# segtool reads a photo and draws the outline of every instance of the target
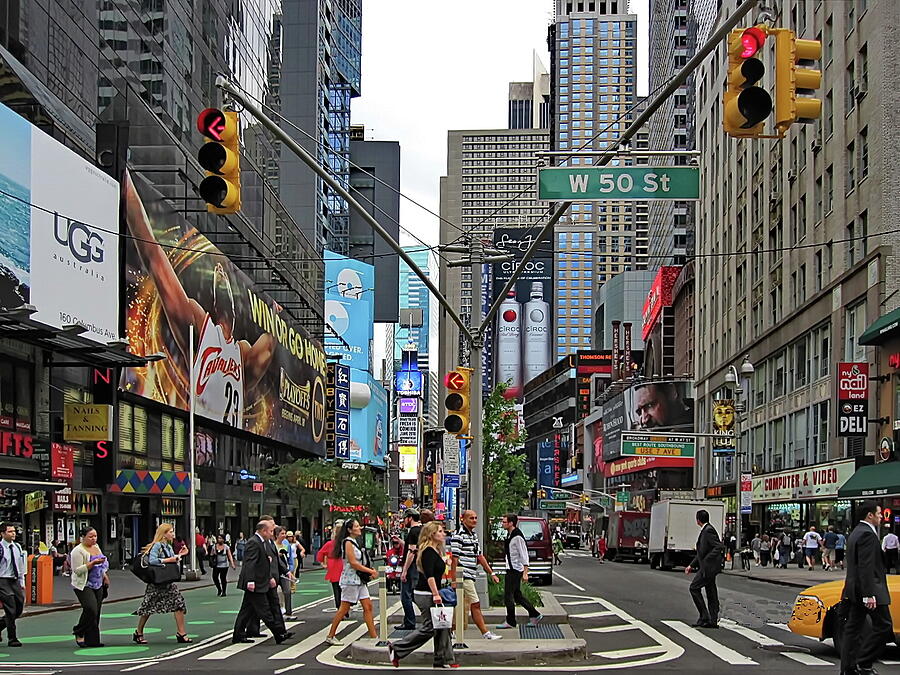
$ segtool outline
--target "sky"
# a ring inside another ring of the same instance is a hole
[[[365,125],[367,140],[399,140],[401,147],[401,192],[439,213],[439,179],[446,171],[447,130],[507,127],[508,82],[532,80],[532,54],[535,49],[549,69],[549,57],[546,44],[547,27],[553,16],[553,0],[455,0],[451,2],[412,0],[363,0],[362,93],[352,104],[352,123]],[[414,235],[431,246],[438,241],[438,219],[405,200],[401,200],[401,223],[412,235],[401,231],[401,244],[416,245]],[[638,94],[646,93],[647,33],[647,0],[631,0],[631,10],[639,16],[638,49]]]

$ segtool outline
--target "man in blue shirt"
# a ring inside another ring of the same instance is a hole
[[[0,527],[0,603],[3,607],[4,615],[0,620],[0,641],[4,629],[8,630],[8,647],[19,647],[23,644],[17,639],[16,620],[22,613],[24,606],[24,597],[26,562],[21,546],[15,542],[16,532],[14,525],[4,522]]]

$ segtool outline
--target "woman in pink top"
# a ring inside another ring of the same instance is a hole
[[[333,524],[332,537],[318,552],[315,559],[321,564],[327,564],[325,579],[331,583],[333,589],[335,605],[336,609],[340,607],[340,602],[341,592],[339,583],[343,568],[343,557],[334,558],[329,555],[335,546],[335,541],[343,524],[343,520],[338,520]]]

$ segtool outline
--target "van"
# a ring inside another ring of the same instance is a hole
[[[553,564],[552,542],[548,520],[544,518],[527,516],[519,516],[518,521],[518,527],[524,536],[529,555],[529,580],[539,580],[544,584],[553,584],[552,568]],[[492,524],[488,552],[492,567],[498,574],[506,569],[504,546],[507,533],[502,527],[499,519]]]

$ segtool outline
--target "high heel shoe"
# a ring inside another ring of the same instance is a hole
[[[178,643],[191,643],[194,641],[186,634],[184,634],[176,633],[176,638]]]
[[[143,634],[144,633],[139,633],[135,631],[132,637],[133,642],[140,645],[144,645],[148,644],[148,643]]]

